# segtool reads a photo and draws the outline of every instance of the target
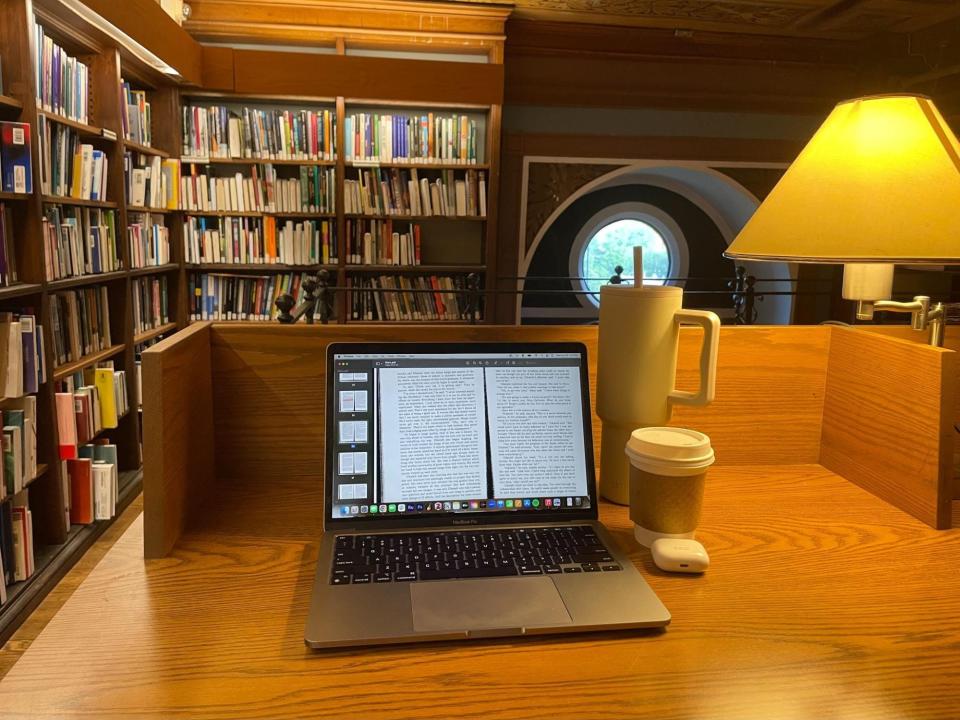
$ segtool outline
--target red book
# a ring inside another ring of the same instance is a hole
[[[64,460],[77,457],[77,431],[76,414],[74,404],[74,396],[70,393],[58,393],[56,395],[56,407],[59,442],[59,459]]]
[[[80,445],[86,444],[90,440],[91,416],[90,400],[89,396],[82,394],[75,394],[74,400],[76,420],[77,442]]]
[[[94,522],[94,494],[91,459],[86,458],[75,458],[67,461],[67,469],[70,482],[70,521],[74,524],[89,524]]]

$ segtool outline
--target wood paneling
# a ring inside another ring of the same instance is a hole
[[[232,92],[234,88],[234,49],[226,47],[202,46],[202,86],[204,90],[213,91]]]
[[[184,26],[197,37],[206,40],[333,46],[339,38],[350,47],[421,47],[424,51],[477,52],[503,43],[503,23],[513,4],[482,3],[426,2],[419,0],[274,0],[268,4],[255,0],[193,0],[191,16]]]
[[[131,38],[175,68],[188,83],[195,84],[200,83],[202,78],[200,45],[185,31],[153,0],[125,0],[118,2],[111,0],[83,0],[84,4]]]
[[[239,481],[207,508],[205,529],[188,531],[169,559],[142,561],[142,525],[136,522],[99,564],[0,683],[0,699],[4,720],[128,719],[359,718],[735,718],[739,720],[826,717],[886,719],[951,717],[960,700],[955,664],[960,628],[955,599],[960,595],[960,574],[951,571],[960,550],[960,532],[937,532],[837,476],[815,466],[715,467],[710,473],[698,537],[711,553],[711,568],[701,577],[668,575],[653,568],[649,552],[635,545],[626,509],[602,503],[600,516],[672,613],[673,623],[663,632],[612,633],[309,652],[302,640],[321,532],[320,482],[275,474]]]
[[[953,386],[952,419],[955,428],[951,434],[953,450],[952,470],[953,476],[953,496],[954,500],[960,500],[960,363],[955,363],[956,378]],[[862,327],[873,332],[914,342],[926,344],[929,334],[915,331],[907,325],[871,325]],[[944,347],[960,353],[960,327],[953,325],[947,325],[945,335]]]
[[[214,457],[211,377],[210,325],[206,323],[198,323],[148,349],[142,354],[143,390],[144,503],[151,507],[150,517],[146,521],[144,552],[145,557],[160,557],[167,554],[192,514],[196,512],[212,489],[214,480]]]
[[[288,476],[320,478],[324,461],[324,413],[325,355],[327,343],[337,341],[578,341],[587,344],[590,363],[591,398],[595,388],[597,327],[399,326],[303,326],[214,324],[211,337],[217,474],[223,478],[278,473]],[[721,333],[716,402],[705,408],[676,408],[673,422],[696,428],[710,435],[721,463],[817,463],[829,329],[825,327],[785,328],[723,327]],[[683,328],[678,363],[678,387],[692,390],[697,381],[700,330]],[[594,445],[598,464],[600,423],[594,414]],[[763,369],[755,360],[763,357]]]
[[[824,408],[820,463],[843,476],[937,528],[950,528],[952,491],[950,486],[957,365],[957,353],[860,330],[836,327],[832,331]]]
[[[655,3],[636,2],[632,0],[516,0],[516,16],[523,18],[568,21],[638,27],[683,28],[692,31],[717,31],[731,33],[753,33],[769,36],[824,38],[866,38],[883,33],[912,31],[960,14],[960,8],[955,3],[924,0],[752,0],[668,0]]]
[[[247,50],[234,50],[234,89],[237,93],[251,95],[278,95],[361,98],[435,103],[458,103],[482,105],[501,104],[503,96],[503,65],[388,58]]]

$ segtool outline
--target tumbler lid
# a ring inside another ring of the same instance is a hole
[[[703,470],[713,464],[715,457],[709,437],[705,434],[691,429],[668,427],[644,427],[633,431],[625,447],[625,451],[632,464],[639,469],[647,472],[668,475],[690,475]]]

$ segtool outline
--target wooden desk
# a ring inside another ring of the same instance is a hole
[[[221,502],[210,504],[204,530],[187,530],[168,558],[143,560],[141,521],[131,527],[0,684],[0,716],[5,720],[28,718],[271,718],[599,718],[871,718],[955,718],[960,707],[960,530],[937,531],[817,465],[715,468],[709,480],[700,535],[714,561],[705,577],[665,576],[652,568],[649,554],[633,543],[625,508],[604,505],[602,515],[674,616],[665,633],[588,635],[312,653],[303,646],[302,637],[320,530],[320,485],[316,482],[263,477],[261,482],[233,484]]]

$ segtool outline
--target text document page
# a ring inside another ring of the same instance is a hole
[[[496,497],[587,496],[581,391],[579,380],[580,368],[558,366],[554,367],[506,367],[486,368],[494,491]]]
[[[458,500],[487,497],[487,464],[483,370],[479,368],[451,367],[428,368],[382,368],[378,370],[383,502],[404,502],[420,500]]]

